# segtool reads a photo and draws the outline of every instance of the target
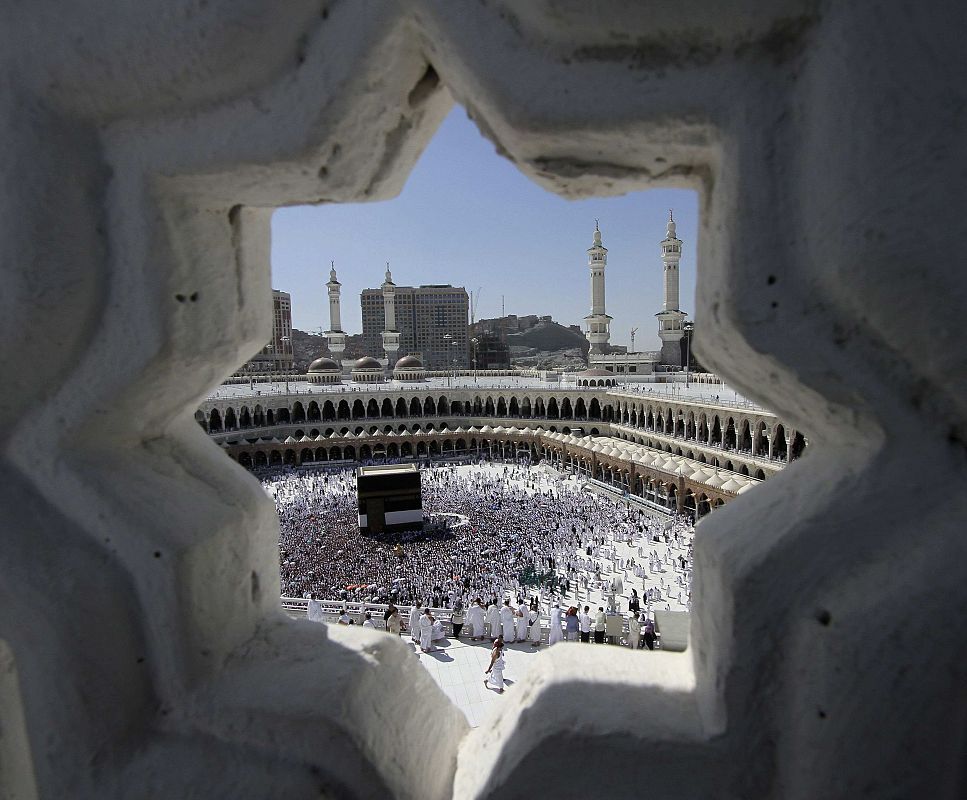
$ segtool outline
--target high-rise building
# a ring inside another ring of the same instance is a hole
[[[272,338],[260,352],[255,355],[240,369],[238,373],[285,371],[293,370],[293,359],[291,309],[291,298],[289,293],[272,289],[273,317]]]
[[[469,296],[465,288],[448,285],[427,285],[416,287],[394,286],[387,270],[387,278],[382,287],[362,290],[360,298],[361,302],[363,344],[368,354],[379,354],[386,351],[388,357],[410,354],[419,355],[427,370],[443,370],[455,367],[465,369],[470,368],[469,337]],[[384,346],[386,342],[398,345],[398,351],[388,352]],[[387,316],[391,308],[393,317]]]
[[[275,368],[285,370],[291,369],[293,365],[291,298],[289,293],[273,289],[272,293],[273,303],[273,325],[272,340],[268,347],[274,356]]]

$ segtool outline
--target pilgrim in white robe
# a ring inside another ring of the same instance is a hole
[[[641,625],[637,614],[632,613],[629,617],[628,626],[629,624],[629,630],[628,643],[631,649],[639,649]]]
[[[503,649],[500,654],[493,664],[488,675],[488,684],[494,688],[502,690],[504,686],[503,672],[505,667],[505,662],[503,654]]]
[[[484,636],[484,628],[485,610],[479,605],[475,604],[470,607],[467,613],[467,623],[470,628],[472,638],[480,638]]]
[[[515,641],[515,635],[514,612],[508,605],[504,605],[500,610],[500,620],[502,629],[502,633],[505,643],[511,643]]]
[[[529,608],[527,604],[522,602],[517,609],[518,613],[516,620],[516,637],[517,641],[527,641],[529,622]]]
[[[423,614],[419,619],[420,646],[422,651],[429,651],[432,647],[433,621],[428,614]]]
[[[414,605],[411,610],[408,623],[411,637],[414,642],[418,642],[420,637],[420,619],[421,613],[418,606]]]
[[[309,620],[316,622],[323,622],[324,620],[323,604],[319,601],[314,599],[308,599],[307,615]]]
[[[498,630],[500,623],[499,610],[495,604],[492,604],[487,608],[485,620],[489,628],[488,636],[495,639],[498,634]]]
[[[563,636],[561,626],[561,608],[556,605],[550,609],[550,623],[548,644],[550,645],[563,640]]]
[[[532,643],[539,644],[541,641],[541,633],[540,612],[532,610],[529,613],[529,627],[528,638]]]

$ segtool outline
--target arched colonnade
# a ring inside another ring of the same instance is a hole
[[[207,400],[194,416],[204,430],[211,434],[286,424],[345,422],[364,420],[477,417],[516,419],[558,420],[607,423],[613,419],[612,407],[604,391],[554,390],[491,390],[477,392],[457,391],[451,394],[437,391],[363,393],[359,392],[304,395],[262,396]]]
[[[623,395],[612,397],[616,434],[652,434],[652,438],[641,439],[641,443],[662,449],[673,439],[699,447],[716,449],[728,454],[773,462],[783,465],[802,456],[808,444],[805,434],[792,428],[768,412],[747,410],[685,401],[653,400]]]

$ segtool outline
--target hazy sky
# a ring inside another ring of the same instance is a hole
[[[293,327],[312,332],[329,328],[326,287],[330,259],[334,260],[342,289],[342,327],[349,333],[361,332],[359,293],[363,288],[380,286],[387,260],[398,285],[446,283],[481,291],[476,318],[499,317],[503,294],[507,314],[551,314],[558,323],[582,325],[591,305],[586,249],[591,246],[595,218],[599,218],[608,260],[606,275],[607,311],[612,317],[611,343],[629,344],[631,327],[640,327],[635,349],[659,349],[655,316],[661,305],[662,275],[659,242],[664,236],[669,207],[674,209],[678,236],[684,242],[681,269],[681,305],[691,318],[694,311],[695,245],[697,222],[697,194],[683,190],[653,190],[614,198],[566,201],[528,181],[511,163],[498,156],[458,105],[454,107],[418,162],[398,198],[385,202],[295,207],[276,210],[272,223],[272,287],[292,293]]]

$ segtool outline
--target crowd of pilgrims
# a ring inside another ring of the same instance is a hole
[[[523,464],[503,463],[469,470],[444,465],[422,470],[423,511],[429,523],[421,530],[374,536],[359,531],[354,470],[306,471],[289,470],[262,480],[264,488],[276,504],[280,522],[280,563],[282,595],[290,597],[447,607],[479,597],[491,602],[508,595],[522,597],[534,588],[551,597],[590,587],[621,595],[620,576],[615,585],[601,577],[602,567],[639,577],[664,571],[658,550],[646,547],[651,540],[684,545],[692,528],[685,519],[666,524],[631,505],[585,491],[574,482]],[[657,586],[646,591],[644,602],[664,600],[663,589],[687,604],[688,576],[684,556],[675,586]],[[618,558],[613,542],[645,542],[637,551],[639,558]]]

